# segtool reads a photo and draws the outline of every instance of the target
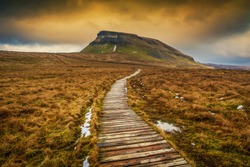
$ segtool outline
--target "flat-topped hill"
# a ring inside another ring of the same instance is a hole
[[[200,66],[200,64],[194,61],[192,57],[184,54],[178,50],[158,40],[150,38],[143,37],[133,34],[117,32],[107,31],[101,31],[97,34],[97,38],[93,41],[85,48],[81,51],[82,53],[97,54],[119,54],[116,56],[123,55],[129,55],[130,57],[138,59],[140,61],[163,62],[169,65],[182,66]]]

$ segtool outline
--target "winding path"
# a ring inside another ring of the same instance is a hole
[[[179,153],[174,150],[166,141],[165,139],[156,132],[146,123],[129,108],[127,104],[126,87],[126,80],[140,73],[140,69],[133,74],[129,76],[119,80],[118,79],[111,89],[107,94],[104,100],[104,104],[102,114],[100,118],[100,132],[98,136],[99,158],[100,166],[106,166],[104,167],[113,166],[115,167],[120,166],[167,166],[190,167],[190,166]]]

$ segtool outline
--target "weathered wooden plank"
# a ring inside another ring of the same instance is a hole
[[[147,124],[143,123],[136,123],[138,124],[134,123],[122,123],[124,124],[110,125],[106,125],[102,124],[101,123],[100,128],[106,128],[110,129],[123,128],[133,127],[142,126],[140,127],[149,126]]]
[[[192,167],[179,155],[178,154],[175,158],[174,155],[172,159],[167,159],[161,158],[150,160],[150,163],[148,160],[142,161],[140,162],[143,164],[137,165],[132,165],[135,167],[144,167],[145,165],[146,162],[147,166],[167,167],[166,166],[168,167],[170,166],[183,167]]]
[[[113,111],[107,110],[109,111],[105,111],[102,113],[107,115],[103,115],[103,117],[107,117],[111,116],[122,115],[120,114],[125,115],[129,115],[138,116],[134,113],[129,112],[131,111],[123,111],[123,110],[119,112],[120,111]]]
[[[144,121],[137,119],[139,120],[134,119],[132,120],[113,120],[112,122],[112,120],[105,122],[102,120],[100,121],[102,121],[101,124],[104,125],[102,124],[107,125],[113,125],[127,123],[134,123],[135,121],[133,120],[135,120],[139,123],[146,123]]]
[[[127,132],[131,130],[132,131],[143,130],[147,130],[150,128],[146,127],[137,127],[133,128],[121,129],[106,129],[102,130],[102,133],[105,134],[109,133],[109,134],[113,133],[111,134],[122,132]]]
[[[125,111],[134,113],[134,111],[129,108],[125,108],[127,109],[116,109],[104,110],[104,108],[101,112],[109,111],[113,112],[111,111]]]
[[[100,147],[106,147],[115,146],[126,145],[138,143],[151,142],[158,141],[164,139],[160,136],[156,136],[158,137],[155,137],[143,139],[128,140],[124,141],[114,142],[101,142],[97,144],[99,148]]]
[[[118,125],[120,121],[121,122],[138,122],[136,121],[140,122],[143,121],[135,118],[129,118],[125,120],[123,119],[117,119],[115,123],[114,121],[113,123],[111,118],[105,119],[107,118],[102,118],[104,119],[100,119],[100,124],[98,125],[102,125],[102,122],[101,121],[105,122],[103,124],[107,123],[110,124],[116,124],[116,122],[117,122]]]
[[[123,149],[127,149],[134,148],[143,147],[152,146],[160,144],[165,144],[166,142],[165,140],[161,140],[159,141],[155,141],[149,142],[139,143],[124,145],[117,146],[105,147],[99,149],[99,152],[111,151]]]
[[[116,150],[112,151],[108,151],[100,153],[100,157],[107,157],[116,155],[131,154],[131,153],[144,152],[153,150],[157,150],[162,149],[169,148],[171,147],[167,144],[162,144],[161,142],[161,144],[150,146],[139,147],[124,149]],[[176,152],[174,149],[173,152]]]
[[[107,119],[108,118],[113,118],[118,119],[125,120],[125,118],[132,118],[136,117],[136,115],[127,113],[123,113],[117,114],[119,113],[115,114],[109,114],[109,116],[102,116],[102,117]]]
[[[125,121],[127,117],[129,120],[129,118],[135,120],[142,120],[140,118],[135,115],[131,114],[133,115],[125,114],[121,113],[120,115],[116,114],[108,114],[107,112],[105,116],[104,114],[100,116],[100,119],[109,119],[116,118],[112,120],[123,121],[121,120]]]
[[[113,126],[105,126],[101,124],[100,123],[99,128],[101,131],[102,129],[104,133],[106,130],[117,131],[124,131],[125,129],[125,132],[127,128],[129,132],[129,129],[149,129],[148,125],[146,124],[138,124],[138,126],[135,124],[129,124],[125,126],[126,125],[118,126],[119,125]]]
[[[131,113],[131,111],[126,109],[122,109],[124,110],[103,110],[102,113],[110,113],[108,114],[113,113],[123,113],[124,112]],[[133,112],[132,113],[133,115]],[[135,113],[135,115],[136,115],[136,114]]]
[[[132,117],[104,117],[106,118],[102,118],[101,120],[106,121],[112,121],[112,118],[114,121],[114,119],[122,121],[126,120],[131,121],[129,120],[133,121],[132,120],[136,121],[139,119]]]
[[[134,122],[138,120],[131,120],[127,121],[121,120],[118,122],[114,122],[116,123],[109,121],[111,122],[103,122],[99,125],[104,126],[114,126],[129,125],[137,125],[135,124],[142,125],[148,125],[144,122],[142,121]]]
[[[120,134],[113,135],[99,136],[98,138],[99,140],[104,139],[111,139],[122,138],[127,137],[142,136],[149,136],[157,134],[156,132],[152,131],[145,131],[147,132],[138,133],[134,133],[122,134],[118,135]]]
[[[168,153],[173,152],[174,149],[170,148],[168,149],[152,150],[145,152],[134,153],[128,154],[119,155],[107,157],[101,157],[101,158],[100,162],[102,163],[116,161],[130,159],[145,157],[153,155],[165,154]]]
[[[179,159],[182,159],[177,161],[175,160],[172,162],[165,162],[165,164],[159,165],[156,166],[161,167],[169,167],[173,166],[186,165],[187,163],[187,161],[182,158]]]
[[[139,136],[123,137],[118,138],[106,139],[108,138],[99,139],[99,141],[104,142],[110,143],[111,142],[118,142],[133,141],[142,140],[150,138],[159,137],[159,135],[157,134],[153,134],[155,135],[147,135]]]
[[[162,154],[160,155],[156,155],[145,157],[137,158],[126,160],[116,161],[105,163],[101,163],[100,166],[102,167],[123,166],[151,166],[150,163],[163,162],[171,162],[175,159],[179,158],[180,156],[179,154],[173,155]],[[154,166],[153,164],[152,166]]]
[[[151,129],[145,128],[147,129],[135,130],[121,132],[117,132],[116,135],[126,135],[129,134],[127,135],[134,134],[146,133],[149,132],[147,133],[153,132]],[[113,133],[101,133],[103,134],[99,134],[98,137],[102,137],[113,136]]]

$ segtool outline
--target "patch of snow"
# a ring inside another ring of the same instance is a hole
[[[175,99],[176,98],[177,99],[181,99],[179,100],[183,102],[184,101],[184,97],[182,97],[180,93],[176,93]]]
[[[243,110],[243,105],[240,105],[236,108],[239,110]]]
[[[90,110],[85,114],[85,122],[81,127],[81,136],[82,136],[86,137],[90,135],[90,122],[92,114],[92,108],[88,109]]]
[[[144,87],[144,84],[142,83],[139,84],[143,87]]]
[[[220,100],[224,100],[223,96],[222,98],[221,96]]]
[[[83,167],[89,167],[88,157],[89,158],[88,156],[84,161],[83,163]]]
[[[192,146],[195,146],[195,143],[191,143]]]
[[[214,115],[216,114],[210,111],[208,112],[212,115]]]
[[[156,124],[156,126],[157,126],[164,131],[171,132],[181,132],[180,128],[177,127],[172,124],[166,123],[167,122],[163,122],[159,120],[158,120]]]
[[[117,45],[115,45],[113,51],[114,53],[117,49]]]

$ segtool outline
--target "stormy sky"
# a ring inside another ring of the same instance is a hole
[[[250,65],[250,0],[138,0],[44,0],[40,1],[30,0],[0,0],[0,50],[34,51],[53,52],[78,52],[90,42],[96,38],[96,34],[102,30],[107,30],[132,33],[142,36],[155,38],[195,58],[196,61],[207,63],[227,64]]]

